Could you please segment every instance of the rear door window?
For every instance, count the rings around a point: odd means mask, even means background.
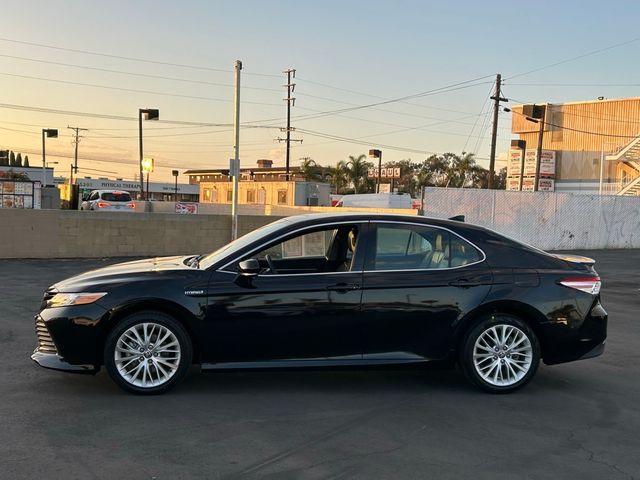
[[[437,269],[459,267],[481,260],[481,256],[477,249],[461,238],[443,229],[428,226],[396,224],[378,224],[375,229],[375,248],[368,262],[367,270],[402,270],[425,269]]]

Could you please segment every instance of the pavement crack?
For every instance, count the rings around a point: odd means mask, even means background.
[[[584,444],[576,438],[576,434],[574,430],[570,430],[567,440],[579,450],[584,451],[587,455],[587,461],[593,463],[603,465],[612,470],[617,472],[622,475],[623,475],[631,480],[637,480],[638,478],[627,472],[622,469],[616,465],[596,458],[596,453],[584,446]]]

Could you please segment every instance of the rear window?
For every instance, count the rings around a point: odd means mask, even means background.
[[[113,202],[128,202],[132,201],[131,196],[128,192],[105,192],[101,194],[102,200]]]

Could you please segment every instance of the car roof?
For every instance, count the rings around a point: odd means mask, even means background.
[[[485,231],[487,230],[483,227],[454,220],[413,215],[361,212],[342,212],[338,213],[315,213],[291,216],[282,219],[283,222],[302,225],[307,224],[312,225],[320,221],[325,222],[362,221],[390,221],[427,224],[449,228],[460,229],[479,229]]]
[[[127,193],[125,194],[129,194],[131,193],[125,190],[105,189],[101,189],[99,190],[94,190],[91,192],[97,192],[101,194],[104,193],[111,193],[122,194]]]

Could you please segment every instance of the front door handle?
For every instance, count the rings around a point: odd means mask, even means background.
[[[463,279],[459,279],[449,282],[449,285],[452,286],[461,288],[465,288],[477,286],[479,286],[482,284],[479,282],[471,281],[467,279],[461,278]]]
[[[360,285],[359,284],[355,284],[345,283],[341,282],[334,285],[328,286],[325,288],[329,291],[335,291],[339,293],[345,293],[352,290],[356,290],[360,289]]]

